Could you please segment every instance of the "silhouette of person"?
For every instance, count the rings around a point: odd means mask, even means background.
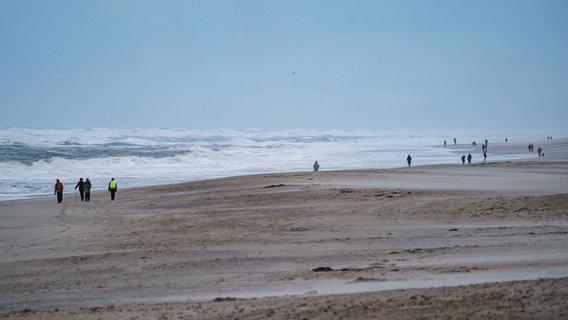
[[[80,179],[76,186],[75,185],[75,189],[79,188],[79,190],[81,201],[84,201],[84,193],[85,189],[84,188],[85,184],[82,177]]]
[[[410,154],[408,154],[407,159],[406,158],[409,168],[411,165],[412,158]]]
[[[464,155],[463,154],[461,158],[462,164],[466,164],[465,163],[466,156]]]
[[[468,163],[469,164],[471,164],[472,156],[470,152],[467,157]]]
[[[313,168],[314,172],[320,171],[319,170],[320,165],[319,165],[318,161],[315,161],[314,165],[313,163]]]

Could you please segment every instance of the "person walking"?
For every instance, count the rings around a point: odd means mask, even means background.
[[[468,163],[469,164],[471,164],[472,156],[470,152],[467,157]]]
[[[409,168],[411,165],[412,158],[410,154],[408,154],[407,159],[406,158]]]
[[[89,202],[90,200],[90,194],[91,186],[92,186],[90,181],[89,178],[86,178],[84,185],[85,199],[86,202]]]
[[[320,165],[319,165],[318,161],[315,161],[314,165],[313,163],[313,168],[314,172],[320,171],[319,170]]]
[[[80,179],[75,187],[75,189],[79,188],[79,190],[81,201],[84,201],[84,182],[82,178],[80,178]]]
[[[54,196],[56,193],[57,197],[58,203],[61,203],[63,198],[63,193],[64,187],[62,183],[61,183],[59,179],[56,179],[56,182],[54,188]]]
[[[115,179],[113,177],[109,183],[108,190],[111,194],[111,199],[113,202],[115,198],[115,194],[117,190],[117,183]]]
[[[462,164],[466,164],[465,163],[466,156],[464,155],[463,154],[461,158]]]

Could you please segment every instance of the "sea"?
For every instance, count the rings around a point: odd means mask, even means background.
[[[443,147],[443,141],[453,145],[453,138],[458,139],[458,145],[470,146],[473,141],[498,141],[523,142],[543,138],[533,133],[393,130],[389,131],[295,130],[225,129],[219,130],[161,129],[112,129],[106,128],[70,129],[0,128],[0,201],[42,196],[52,196],[55,180],[60,179],[65,186],[65,193],[72,193],[79,178],[90,178],[94,190],[105,190],[111,177],[117,180],[119,189],[210,179],[223,177],[270,173],[312,171],[312,165],[316,160],[320,165],[320,171],[331,170],[393,168],[407,166],[406,159],[408,154],[412,155],[412,165],[459,163],[459,149]],[[526,155],[506,155],[508,160]],[[490,156],[493,161],[501,159]]]

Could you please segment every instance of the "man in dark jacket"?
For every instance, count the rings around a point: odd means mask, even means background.
[[[75,189],[79,188],[79,190],[81,201],[84,201],[84,182],[82,178],[80,178],[80,179],[76,186],[75,185]]]

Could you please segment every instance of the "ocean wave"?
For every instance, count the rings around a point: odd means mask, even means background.
[[[486,138],[492,141],[501,141],[508,137],[509,141],[524,139],[527,134],[495,133],[485,136],[478,132],[440,131],[418,132],[406,130],[395,131],[281,130],[233,130],[139,129],[34,129],[12,128],[0,130],[0,200],[32,195],[52,193],[53,182],[57,177],[68,183],[74,183],[80,177],[90,177],[94,184],[94,190],[105,187],[111,177],[119,178],[122,187],[169,183],[244,174],[311,170],[314,161],[318,160],[321,166],[320,170],[345,169],[386,168],[405,166],[406,155],[410,153],[423,164],[438,163],[455,163],[455,155],[442,147],[444,139],[448,142],[456,136],[461,144],[467,141],[481,141]]]

